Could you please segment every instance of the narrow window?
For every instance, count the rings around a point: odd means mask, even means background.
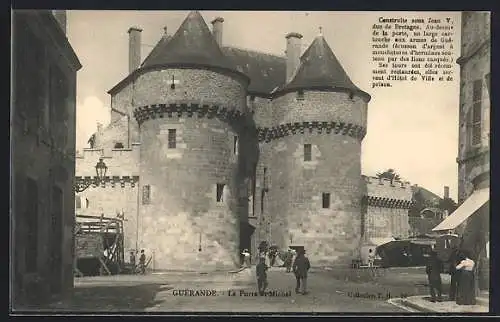
[[[150,194],[151,188],[150,190],[150,185],[144,185],[143,188],[143,204],[149,204],[150,202]]]
[[[222,184],[218,183],[216,189],[216,198],[217,202],[223,202],[223,198],[224,184]]]
[[[472,137],[472,145],[477,145],[481,143],[481,125],[482,115],[481,117],[482,109],[482,80],[476,80],[473,84],[473,95],[472,118],[472,123],[471,121],[472,131],[471,135]]]
[[[114,146],[115,149],[123,149],[124,147],[123,143],[121,142],[116,142]]]
[[[175,149],[176,147],[176,129],[169,129],[168,132],[168,148],[171,149]]]
[[[322,197],[323,208],[330,208],[330,193],[324,193],[323,192]]]
[[[311,161],[312,157],[312,149],[311,144],[304,144],[304,161]]]
[[[89,200],[90,199],[86,198],[86,208],[89,208]]]
[[[236,156],[238,153],[238,136],[234,136],[233,147],[233,152]]]
[[[296,96],[297,101],[301,101],[304,100],[304,92],[302,90],[298,90],[300,91],[297,91],[297,98]]]
[[[79,209],[82,207],[81,204],[82,203],[81,200],[81,196],[77,195],[75,197],[75,206],[78,210]]]

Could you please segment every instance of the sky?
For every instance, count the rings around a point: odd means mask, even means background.
[[[458,173],[456,159],[458,152],[459,64],[454,64],[454,81],[446,83],[396,83],[390,88],[371,88],[372,70],[374,66],[371,60],[371,47],[372,25],[377,22],[379,17],[432,17],[439,18],[450,17],[454,20],[455,37],[453,62],[459,57],[460,31],[460,12],[366,12],[278,11],[200,11],[209,26],[214,17],[224,17],[223,45],[250,49],[283,56],[286,44],[285,35],[290,32],[299,32],[304,36],[302,40],[304,51],[318,34],[321,26],[323,35],[351,79],[358,87],[370,94],[372,98],[368,105],[368,129],[362,145],[362,172],[367,176],[392,167],[405,180],[423,187],[441,196],[445,185],[450,187],[450,197],[457,199]],[[107,125],[110,121],[110,95],[106,92],[128,75],[128,28],[134,26],[142,27],[142,58],[143,60],[162,36],[166,27],[169,34],[173,35],[187,15],[188,11],[85,11],[67,11],[67,36],[83,66],[77,75],[77,149],[88,147],[86,142],[96,128],[98,122]]]

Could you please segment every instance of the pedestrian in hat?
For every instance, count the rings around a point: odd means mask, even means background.
[[[268,286],[267,275],[268,266],[266,264],[265,257],[259,257],[259,262],[256,266],[256,271],[258,290],[260,295],[264,295],[265,290]]]
[[[442,265],[441,261],[437,258],[437,252],[432,248],[426,267],[426,271],[428,278],[429,286],[430,288],[431,302],[436,302],[436,300],[440,302],[442,301],[442,286],[441,277]],[[437,293],[437,299],[436,296],[436,291]]]
[[[300,288],[302,288],[301,292],[303,295],[307,294],[307,281],[308,271],[310,268],[310,263],[308,258],[306,257],[304,249],[301,249],[297,254],[293,264],[293,271],[295,275],[296,279],[296,285],[295,292],[300,294]]]

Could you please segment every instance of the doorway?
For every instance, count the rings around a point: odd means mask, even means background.
[[[49,263],[51,278],[51,290],[53,294],[61,293],[62,287],[62,250],[63,240],[62,228],[63,206],[63,193],[61,189],[55,186],[52,190],[51,224],[50,245],[49,251],[50,253],[50,265]]]
[[[251,246],[253,246],[251,244],[252,236],[255,230],[254,226],[247,222],[242,222],[240,228],[240,254],[245,249],[249,250],[250,254],[253,255],[254,251]]]

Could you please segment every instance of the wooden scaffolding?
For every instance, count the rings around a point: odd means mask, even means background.
[[[99,267],[99,274],[104,275],[118,274],[124,269],[124,247],[123,220],[116,218],[112,218],[104,217],[104,215],[98,216],[77,215],[75,227],[75,274],[78,276],[89,275],[88,269],[83,269],[80,264],[85,261],[97,263]]]

